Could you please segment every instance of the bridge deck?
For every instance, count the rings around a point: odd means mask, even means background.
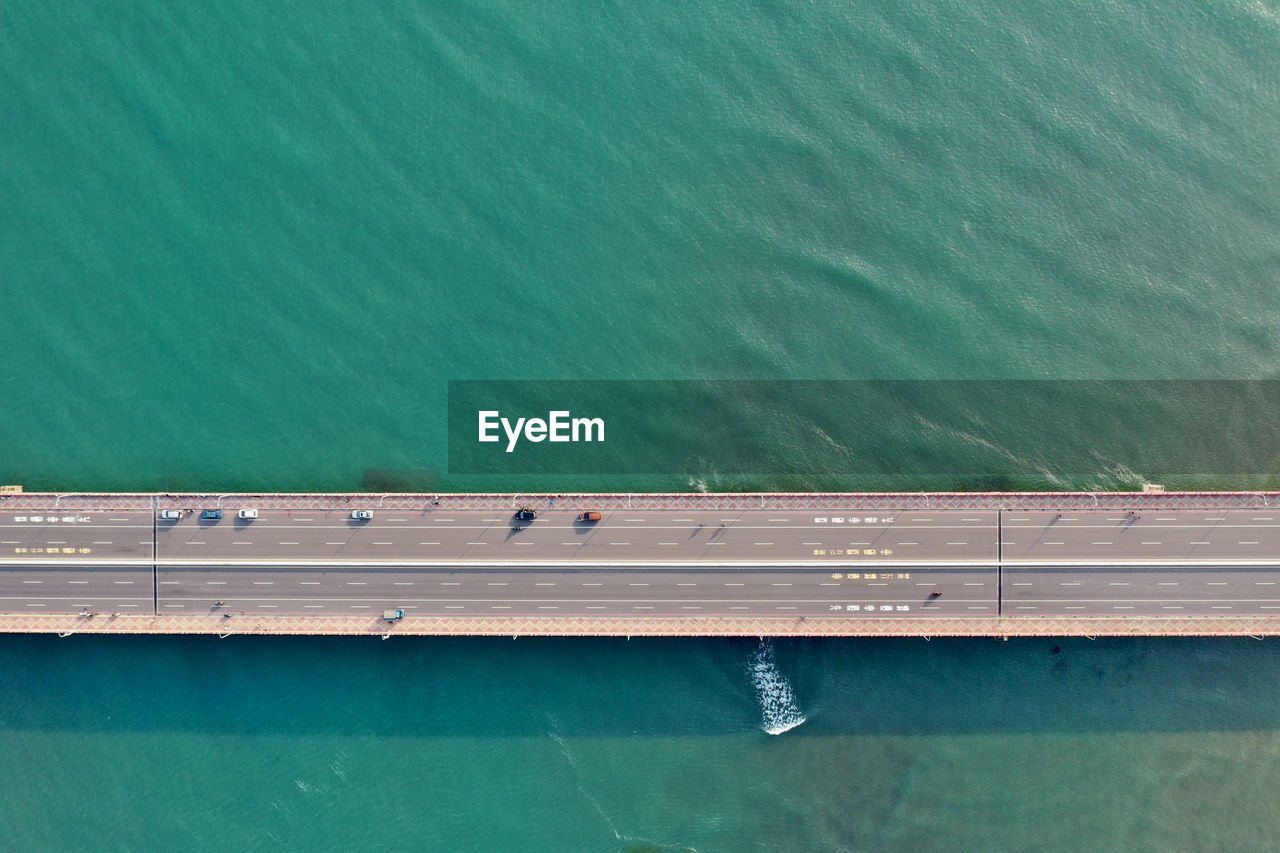
[[[917,634],[956,620],[998,620],[1001,633],[1037,632],[1053,618],[1168,619],[1242,617],[1280,625],[1280,515],[1275,494],[1214,492],[1195,505],[1194,495],[967,495],[897,495],[323,496],[15,495],[0,501],[0,613],[57,621],[56,630],[107,624],[86,614],[116,614],[130,625],[139,617],[189,618],[207,628],[286,618],[325,634],[325,619],[362,619],[375,626],[383,609],[403,608],[411,625],[450,619],[480,624],[517,618],[549,629],[587,618],[624,626],[646,620],[750,620],[777,627],[787,619],[825,625],[821,633],[864,633],[869,622],[892,623],[873,630]],[[532,522],[514,521],[512,509],[527,504],[539,511]],[[589,508],[603,513],[599,523],[577,523],[575,515]],[[222,520],[201,520],[199,509],[223,508]],[[176,522],[157,518],[164,508],[184,511]],[[243,506],[260,510],[254,521],[235,517]],[[350,518],[354,508],[373,510],[368,522]]]

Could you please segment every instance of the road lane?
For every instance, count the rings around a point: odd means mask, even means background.
[[[700,569],[676,572],[657,567],[558,570],[460,566],[445,570],[434,568],[399,568],[249,567],[232,571],[165,566],[158,575],[162,611],[186,609],[192,612],[272,610],[283,612],[349,612],[399,607],[422,616],[501,611],[515,615],[647,612],[662,615],[730,615],[739,613],[812,615],[855,614],[866,616],[918,613],[941,615],[995,614],[995,569],[946,569],[917,572],[844,573],[813,569]]]
[[[1054,563],[1119,562],[1171,563],[1181,561],[1276,561],[1280,556],[1280,514],[1250,510],[1110,511],[1082,512],[1007,512],[1001,517],[1001,554],[1005,561]]]
[[[1118,613],[1147,614],[1209,615],[1280,612],[1280,565],[1258,566],[1232,564],[1184,566],[1080,565],[1049,566],[1003,566],[1003,598],[1005,612],[1010,615],[1114,615]]]
[[[88,564],[73,565],[48,563],[39,565],[0,563],[0,609],[12,612],[84,612],[153,612],[154,585],[152,565]]]
[[[150,559],[154,554],[153,517],[150,512],[70,512],[53,508],[43,510],[0,514],[0,560],[35,561],[62,559],[93,560],[135,560]]]
[[[990,563],[996,559],[995,512],[936,512],[928,514],[817,512],[779,514],[775,511],[696,513],[685,511],[611,512],[594,524],[575,522],[575,513],[546,511],[532,521],[518,521],[510,514],[425,510],[418,513],[376,513],[371,521],[356,521],[344,513],[265,511],[254,521],[238,520],[230,510],[221,521],[201,521],[195,512],[176,522],[160,522],[157,528],[157,556],[163,562],[181,560],[260,561],[264,560],[453,563],[459,562],[528,564],[575,563],[605,564],[682,563],[830,563],[833,559],[902,564],[928,562],[943,564]]]

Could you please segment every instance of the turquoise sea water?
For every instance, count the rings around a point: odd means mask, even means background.
[[[7,688],[0,716],[0,762],[8,779],[0,838],[12,850],[476,850],[548,851],[1085,850],[1272,850],[1280,841],[1274,792],[1280,781],[1280,645],[1252,640],[776,641],[770,664],[788,678],[805,722],[776,737],[761,730],[768,701],[749,674],[760,658],[757,640],[520,640],[21,637],[0,644],[0,676]]]
[[[1280,10],[1272,0],[1186,2],[754,3],[539,5],[500,3],[16,2],[0,9],[0,480],[51,490],[594,489],[884,487],[825,476],[823,462],[781,445],[770,470],[743,482],[709,469],[681,477],[463,477],[447,472],[446,382],[451,379],[1280,379]],[[7,638],[0,640],[0,771],[12,782],[0,806],[0,847],[18,849],[771,850],[1276,849],[1277,719],[1272,641],[1048,642],[779,643],[768,680],[753,674],[755,642],[235,640]],[[1087,470],[1039,472],[1060,487],[1134,487],[1145,474],[1112,457]],[[783,675],[806,722],[773,738],[763,713]]]

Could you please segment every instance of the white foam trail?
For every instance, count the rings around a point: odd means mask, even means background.
[[[750,663],[750,673],[761,708],[763,730],[772,735],[779,735],[805,722],[806,718],[800,710],[790,682],[777,667],[774,651],[769,641],[763,640]]]
[[[578,762],[563,739],[553,730],[547,733],[555,741],[570,764],[577,779],[577,789],[604,821],[617,840],[633,843],[643,843],[659,851],[670,849],[684,853],[698,853],[696,848],[681,844],[673,845],[654,841],[647,838],[631,836],[620,832],[596,799],[586,790],[581,769]]]

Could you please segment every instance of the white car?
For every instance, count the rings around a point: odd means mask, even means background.
[[[248,508],[246,509],[241,509],[238,514],[238,518],[249,520],[256,519],[258,516],[258,510],[255,508]]]
[[[374,517],[372,511],[368,510],[353,510],[350,517],[355,520],[370,520]]]
[[[177,509],[168,509],[160,512],[159,517],[162,520],[180,520],[183,515],[182,511]]]

